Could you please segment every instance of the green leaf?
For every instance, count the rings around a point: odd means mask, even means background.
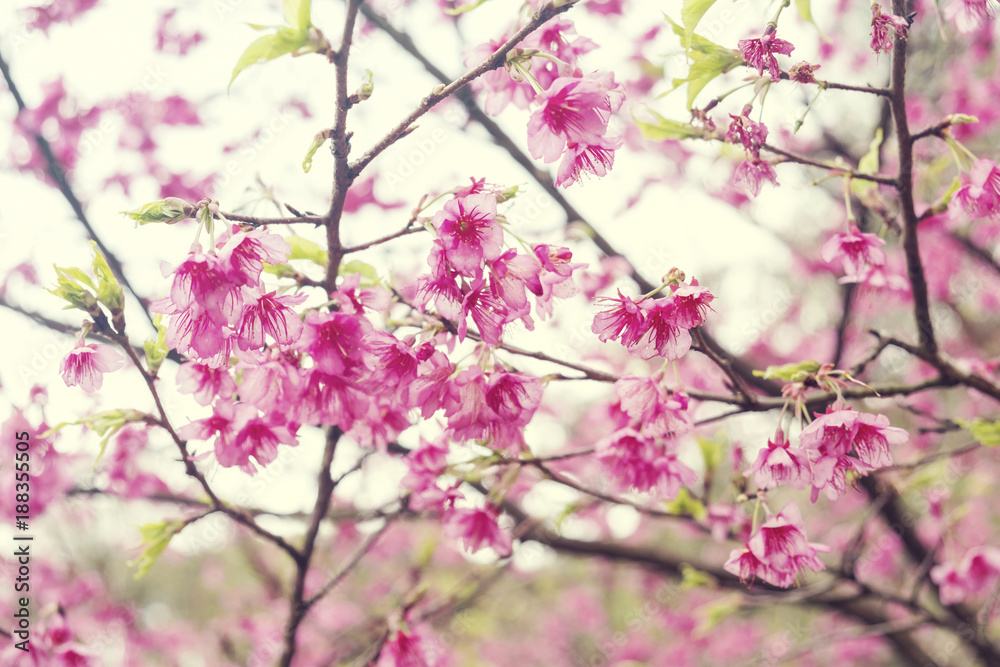
[[[193,216],[197,212],[195,208],[182,199],[173,197],[148,203],[137,209],[130,211],[120,212],[136,221],[136,227],[147,224],[158,223],[173,224]]]
[[[796,363],[791,363],[779,366],[770,366],[764,371],[754,370],[753,375],[757,377],[761,377],[765,379],[777,379],[788,382],[799,382],[805,380],[808,376],[817,372],[821,367],[821,363],[812,360]]]
[[[286,263],[274,264],[268,264],[264,263],[263,272],[282,278],[293,278],[298,272],[293,267]]]
[[[671,501],[665,504],[665,509],[668,513],[680,516],[689,516],[697,520],[701,520],[707,517],[707,510],[701,501],[692,497],[686,488],[682,487],[673,501]]]
[[[138,568],[134,578],[139,579],[147,574],[155,564],[159,557],[171,541],[172,537],[185,527],[186,522],[182,520],[168,522],[155,523],[140,525],[139,530],[143,539],[139,546],[144,548],[139,557],[129,562],[129,566]]]
[[[376,269],[371,265],[359,260],[352,260],[352,261],[342,265],[340,271],[340,276],[346,276],[358,273],[362,275],[362,285],[367,286],[371,286],[380,284],[380,279]]]
[[[879,149],[883,140],[883,133],[882,128],[877,128],[874,136],[865,155],[859,161],[858,172],[865,174],[876,174],[879,169]],[[879,185],[870,181],[856,179],[852,179],[851,185],[851,189],[854,194],[860,197],[874,189]]]
[[[742,607],[742,594],[735,594],[710,602],[698,608],[697,614],[701,619],[694,631],[694,636],[703,637],[709,634],[718,624],[737,613]]]
[[[325,268],[328,261],[328,253],[317,244],[294,234],[285,239],[290,245],[289,260],[302,259],[309,260],[316,264]]]
[[[963,428],[970,431],[974,439],[981,444],[988,447],[993,447],[1000,446],[1000,421],[991,422],[981,418],[977,418],[970,422],[959,420],[956,422]]]
[[[716,77],[744,63],[744,58],[740,52],[720,46],[697,34],[688,34],[685,27],[680,26],[666,15],[666,20],[671,24],[673,32],[680,37],[686,48],[686,52],[691,61],[687,78],[672,79],[674,90],[687,82],[688,94],[687,105],[689,109],[693,107],[694,100],[702,89]]]
[[[305,173],[310,173],[314,155],[323,144],[327,141],[327,137],[326,133],[322,132],[316,135],[302,162],[302,167]]]
[[[247,48],[235,66],[227,90],[230,90],[235,78],[244,70],[250,66],[275,59],[283,55],[294,53],[307,44],[309,37],[306,31],[301,32],[292,28],[280,28],[276,34],[259,37]]]
[[[91,308],[97,306],[97,300],[93,293],[85,289],[78,284],[77,280],[85,281],[92,289],[96,290],[88,276],[78,269],[72,268],[65,269],[58,267],[54,267],[57,273],[57,288],[46,290],[50,293],[69,302],[67,309],[74,308],[89,312]]]
[[[169,352],[166,342],[166,329],[161,323],[162,315],[156,314],[153,318],[153,323],[157,330],[157,337],[154,339],[147,339],[143,345],[147,364],[150,374],[155,376]]]
[[[810,0],[795,0],[796,9],[803,20],[813,25],[819,30],[819,27],[816,23],[811,12],[811,5]]]
[[[690,41],[696,27],[704,15],[716,0],[684,0],[681,12],[681,17],[684,30],[682,41],[685,47],[690,46]]]
[[[693,588],[697,588],[706,587],[712,585],[715,581],[714,577],[706,573],[699,570],[687,563],[681,563],[680,568],[682,575],[682,580],[679,587],[683,590],[689,590]]]
[[[285,20],[288,25],[296,28],[300,33],[306,33],[311,26],[311,13],[310,0],[283,0],[283,13]]]
[[[473,4],[461,6],[443,10],[450,15],[459,15],[474,10],[487,2],[489,0],[478,0]]]
[[[92,266],[98,282],[96,290],[98,301],[108,307],[113,315],[121,312],[124,307],[123,287],[118,282],[111,270],[104,256],[98,249],[95,241],[90,241],[95,254]]]
[[[700,448],[705,462],[706,470],[712,470],[722,463],[725,457],[725,446],[718,441],[709,439],[696,437],[696,441]]]
[[[680,139],[685,139],[703,135],[701,131],[690,124],[666,118],[654,112],[649,111],[658,120],[654,123],[633,119],[645,137],[655,140]]]

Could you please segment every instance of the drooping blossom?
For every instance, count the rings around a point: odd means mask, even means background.
[[[445,249],[441,240],[434,240],[428,260],[432,272],[428,275],[420,277],[408,287],[413,292],[412,304],[423,313],[429,304],[433,304],[435,311],[445,318],[456,321],[462,317],[463,292],[458,283],[459,275],[457,271],[445,258]]]
[[[670,295],[670,300],[673,304],[672,315],[674,321],[680,326],[686,329],[691,329],[701,325],[704,321],[708,311],[712,310],[710,304],[714,299],[714,295],[705,287],[699,284],[697,279],[692,278],[690,284],[684,283],[672,286],[672,291]]]
[[[678,459],[676,455],[664,441],[644,436],[632,428],[624,428],[604,438],[597,443],[595,455],[609,470],[622,488],[645,492],[653,492],[665,499],[674,499],[682,486],[690,486],[697,482],[697,474]]]
[[[468,508],[455,508],[444,513],[443,522],[445,535],[460,542],[462,546],[470,552],[475,553],[484,548],[491,548],[500,556],[509,556],[512,549],[512,536],[498,524],[499,508],[488,502],[484,507]]]
[[[254,286],[259,283],[264,264],[277,264],[287,260],[290,250],[289,244],[280,236],[262,228],[258,228],[251,231],[232,234],[218,252],[219,263],[235,276],[240,276],[244,285]]]
[[[836,405],[830,407],[826,413],[817,415],[816,419],[803,430],[800,436],[800,446],[810,457],[812,501],[816,500],[820,491],[824,491],[828,498],[836,500],[846,489],[845,473],[852,469],[863,475],[869,472],[893,464],[889,446],[902,444],[908,441],[909,435],[905,430],[890,426],[887,416],[859,412]],[[855,456],[848,456],[852,451]]]
[[[489,285],[491,293],[499,299],[507,309],[509,322],[519,318],[529,331],[534,329],[534,322],[530,316],[531,308],[527,294],[529,289],[537,295],[541,293],[541,285],[538,275],[542,269],[536,258],[517,252],[516,248],[511,248],[489,264]]]
[[[883,13],[881,5],[873,4],[871,8],[872,12],[871,48],[877,54],[890,52],[893,47],[890,33],[894,33],[900,39],[906,39],[908,31],[908,23],[904,17]]]
[[[781,71],[774,54],[790,55],[794,48],[791,43],[776,37],[776,30],[771,25],[759,39],[743,39],[738,42],[738,47],[746,61],[747,66],[757,69],[760,76],[767,69],[772,79],[776,81],[780,79]]]
[[[930,570],[931,580],[940,587],[940,600],[945,605],[959,604],[969,597],[982,594],[990,589],[995,579],[1000,573],[1000,548],[993,546],[979,546],[968,550],[958,564],[946,563],[937,565]]]
[[[746,106],[738,117],[730,114],[731,121],[725,135],[726,141],[735,144],[741,144],[747,151],[751,151],[755,155],[759,154],[760,149],[766,141],[768,133],[766,125],[753,121],[748,117],[752,107]]]
[[[966,182],[953,193],[952,202],[956,208],[962,209],[973,219],[986,217],[995,218],[1000,218],[1000,169],[993,161],[985,159],[978,159],[973,164]]]
[[[822,247],[821,256],[824,261],[829,263],[838,258],[842,261],[845,274],[838,282],[842,283],[865,282],[872,269],[886,266],[886,255],[882,247],[886,242],[875,234],[861,232],[856,225],[851,224],[848,233],[838,233],[831,237]]]
[[[496,218],[496,200],[495,195],[484,193],[450,200],[445,204],[443,209],[430,220],[437,230],[446,258],[460,274],[474,278],[480,274],[484,260],[494,260],[501,254],[503,239],[503,230]]]
[[[391,631],[389,637],[382,649],[375,667],[445,667],[450,664],[449,652],[443,643],[435,639],[430,632],[430,628],[423,625],[407,625]]]
[[[301,392],[301,400],[295,407],[295,417],[297,421],[308,425],[335,424],[346,432],[354,426],[354,422],[368,413],[370,398],[359,389],[355,381],[340,375],[326,372],[319,368],[312,368],[305,372]]]
[[[604,177],[609,173],[614,163],[614,151],[622,147],[624,140],[624,137],[601,137],[590,143],[569,142],[556,173],[555,185],[561,187],[567,187],[579,181],[584,174],[591,174],[598,177]]]
[[[773,439],[769,440],[766,447],[761,449],[755,461],[743,474],[747,477],[753,476],[754,482],[759,489],[765,490],[784,484],[799,489],[805,489],[809,480],[809,458],[805,450],[792,446],[782,430],[778,429]]]
[[[734,184],[744,184],[748,192],[755,197],[759,195],[762,185],[765,181],[778,186],[777,175],[772,164],[764,159],[752,158],[744,161],[734,169],[733,178]]]
[[[646,321],[646,312],[640,305],[629,297],[625,296],[618,289],[618,297],[603,297],[599,300],[611,306],[606,310],[600,311],[595,316],[591,329],[603,343],[609,340],[619,340],[625,347],[630,348],[636,344],[648,328]]]
[[[460,341],[465,339],[467,331],[467,318],[471,318],[477,329],[484,343],[491,345],[499,345],[504,324],[509,321],[509,314],[504,304],[491,293],[484,277],[478,277],[468,288],[464,293],[461,305],[461,314],[458,324],[457,332]]]
[[[641,358],[648,360],[658,356],[668,360],[675,360],[684,355],[690,348],[692,340],[688,329],[682,326],[684,319],[678,312],[677,302],[670,298],[648,299],[642,302],[641,306],[646,312],[646,331],[636,344],[636,350]]]
[[[662,375],[658,374],[651,377],[623,377],[615,382],[615,391],[622,409],[629,418],[632,425],[646,437],[670,437],[689,431],[691,427],[691,418],[687,411],[688,405],[688,396],[682,392],[670,392],[662,385]]]
[[[376,331],[367,335],[364,340],[364,355],[371,372],[364,383],[372,392],[402,400],[403,404],[409,402],[405,400],[411,383],[417,379],[418,363],[417,354],[412,345],[412,341],[401,340],[386,332]]]
[[[592,74],[582,77],[562,77],[554,81],[549,88],[539,95],[539,107],[530,117],[528,123],[528,144],[532,156],[547,162],[554,162],[564,154],[568,143],[579,144],[598,144],[607,131],[610,116],[620,108],[624,99],[623,87],[615,82],[613,72]]]
[[[543,319],[552,315],[552,298],[567,299],[578,293],[578,289],[573,279],[573,273],[587,264],[573,262],[572,251],[566,247],[547,244],[540,244],[533,247],[534,256],[540,265],[540,269],[529,282],[529,288],[536,296],[536,310]]]
[[[112,348],[99,344],[86,344],[83,338],[79,338],[74,347],[62,361],[60,369],[63,380],[67,386],[79,386],[86,391],[91,392],[100,389],[103,383],[103,374],[120,369],[124,362],[124,358]]]
[[[779,587],[786,588],[794,584],[798,574],[805,568],[817,571],[825,569],[825,565],[819,559],[817,553],[829,551],[829,547],[807,541],[800,511],[795,503],[789,503],[782,511],[766,520],[744,545],[744,549],[734,549],[723,569],[738,576],[743,580],[759,577],[766,582]]]

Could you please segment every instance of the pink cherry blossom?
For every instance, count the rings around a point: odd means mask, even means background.
[[[827,546],[807,542],[800,510],[794,503],[789,503],[782,511],[766,520],[745,544],[744,550],[734,550],[724,567],[727,571],[740,576],[742,580],[756,576],[773,585],[786,588],[794,584],[797,576],[802,569],[806,568],[816,571],[825,569],[825,565],[818,559],[817,552],[830,551]]]
[[[188,362],[180,366],[177,375],[178,392],[192,394],[197,402],[204,406],[210,405],[216,397],[230,398],[236,390],[236,384],[227,368],[213,368],[197,362]]]
[[[117,352],[108,346],[97,344],[86,344],[81,337],[74,347],[63,360],[60,367],[62,378],[67,386],[79,386],[86,391],[91,392],[101,388],[103,381],[103,374],[117,370],[123,366],[124,358]]]
[[[784,484],[796,489],[805,489],[809,480],[809,458],[806,451],[798,447],[793,447],[781,429],[778,429],[773,439],[768,441],[767,447],[761,449],[754,463],[743,473],[747,477],[753,476],[754,482],[759,489],[768,489]]]
[[[760,194],[761,186],[765,180],[776,186],[778,185],[777,176],[773,166],[766,160],[756,158],[745,160],[734,170],[733,177],[734,184],[744,184],[748,192],[755,197]]]
[[[264,263],[277,264],[287,260],[290,250],[289,244],[280,236],[262,228],[247,232],[238,231],[232,234],[219,251],[218,255],[220,264],[228,266],[229,274],[242,277],[244,285],[254,286],[259,283]]]
[[[461,316],[459,320],[457,333],[460,340],[464,340],[467,330],[467,318],[471,317],[484,343],[491,345],[498,345],[502,336],[503,326],[509,319],[509,314],[505,306],[490,291],[483,276],[475,280],[465,291],[461,305]]]
[[[756,68],[761,76],[766,68],[774,81],[779,80],[781,71],[774,54],[790,55],[794,48],[791,43],[776,37],[776,30],[771,25],[759,39],[744,39],[739,41],[738,46],[749,67]]]
[[[660,441],[649,438],[629,427],[615,432],[598,442],[596,446],[596,456],[609,470],[624,489],[653,492],[665,499],[674,499],[682,486],[690,486],[697,482],[697,475]]]
[[[937,565],[930,570],[931,580],[940,587],[941,602],[947,606],[964,602],[966,598],[982,594],[989,590],[1000,571],[1000,548],[993,546],[980,546],[968,550],[957,565],[946,563]]]
[[[292,307],[306,301],[307,294],[276,296],[276,291],[260,294],[261,289],[245,289],[245,304],[236,327],[237,343],[241,350],[259,349],[264,346],[265,335],[269,336],[280,345],[289,345],[298,341],[303,332],[303,322]]]
[[[908,30],[908,24],[905,18],[890,14],[883,14],[881,5],[873,4],[871,8],[872,14],[871,48],[876,54],[883,53],[889,53],[893,47],[890,32],[896,34],[899,39],[906,39]]]
[[[595,74],[579,78],[563,77],[555,80],[545,92],[539,95],[540,108],[533,113],[528,122],[528,142],[531,155],[546,162],[554,162],[565,152],[568,143],[581,144],[598,144],[607,129],[610,116],[621,107],[624,97],[622,85],[615,83],[613,74]]]
[[[646,331],[637,342],[635,347],[640,357],[647,360],[660,356],[667,360],[675,360],[684,355],[690,348],[692,340],[688,329],[681,325],[688,320],[689,314],[679,312],[677,304],[670,298],[663,299],[648,299],[640,305],[646,312]]]
[[[992,161],[984,159],[977,159],[973,165],[966,183],[953,193],[952,202],[956,208],[962,209],[972,218],[1000,218],[1000,168]]]
[[[604,297],[600,299],[611,307],[596,314],[591,329],[603,343],[609,340],[619,340],[626,347],[635,346],[648,328],[646,312],[641,306],[630,298],[625,296],[618,289],[618,297]]]
[[[583,174],[592,174],[598,177],[604,177],[609,173],[614,163],[614,151],[622,147],[624,140],[623,137],[601,137],[590,143],[581,143],[573,142],[569,143],[558,168],[554,185],[561,187],[568,187],[581,180]]]
[[[498,525],[499,509],[495,505],[488,503],[482,507],[473,508],[453,509],[445,512],[443,522],[445,534],[450,538],[459,541],[463,547],[473,554],[485,548],[491,548],[500,556],[510,555],[512,547],[512,536]]]
[[[496,218],[496,199],[494,195],[483,193],[450,200],[445,204],[444,209],[436,214],[431,221],[437,230],[446,258],[459,273],[473,278],[480,274],[484,260],[494,260],[500,255],[503,241],[503,230]]]
[[[303,331],[296,347],[310,356],[315,363],[317,368],[327,373],[341,375],[349,378],[356,379],[367,373],[368,369],[360,352],[364,349],[363,337],[372,331],[372,326],[364,317],[353,314],[341,313],[322,313],[315,311],[310,311],[305,318]]]
[[[740,116],[730,115],[731,121],[725,136],[726,141],[735,144],[741,144],[747,150],[757,155],[760,149],[766,141],[768,133],[767,127],[762,123],[755,122],[749,118],[750,108],[745,106]]]
[[[821,252],[822,259],[828,263],[839,258],[842,262],[846,275],[839,279],[839,283],[864,282],[872,270],[877,267],[883,267],[886,263],[886,255],[882,247],[886,242],[874,234],[861,232],[853,223],[847,233],[839,233],[830,238],[823,246]]]

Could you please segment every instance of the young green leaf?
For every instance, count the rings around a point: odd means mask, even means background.
[[[169,544],[173,536],[183,529],[186,524],[182,519],[169,522],[154,523],[141,525],[139,529],[142,536],[140,547],[144,547],[139,557],[129,562],[129,566],[138,568],[134,578],[139,579],[146,575],[155,564],[159,557]]]

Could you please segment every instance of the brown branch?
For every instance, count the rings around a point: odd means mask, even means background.
[[[906,259],[908,279],[911,285],[914,304],[914,313],[920,344],[929,354],[936,356],[938,350],[931,318],[927,283],[920,255],[917,229],[919,221],[915,211],[913,189],[913,141],[910,135],[906,106],[905,83],[907,60],[907,40],[898,34],[894,37],[890,87],[892,94],[889,99],[896,134],[899,165],[899,173],[895,182],[899,197],[904,230],[903,247]],[[898,16],[907,16],[907,0],[892,0],[893,13]]]
[[[504,65],[508,54],[526,37],[552,18],[569,10],[574,4],[565,4],[559,7],[549,2],[534,13],[528,22],[490,56],[477,66],[443,87],[439,87],[421,101],[420,105],[361,157],[351,165],[351,176],[356,176],[376,157],[410,131],[414,122],[443,100],[456,93],[472,81],[486,73]]]
[[[762,148],[772,153],[785,157],[787,161],[805,165],[818,167],[831,172],[847,175],[855,179],[869,181],[885,185],[898,186],[898,181],[892,177],[875,174],[867,174],[848,169],[832,164],[823,162],[764,143]]]
[[[293,591],[290,600],[290,612],[285,631],[283,652],[279,663],[279,667],[290,667],[296,648],[297,631],[309,608],[305,601],[305,584],[320,525],[328,512],[334,486],[330,472],[337,444],[343,433],[339,427],[329,427],[318,479],[318,492],[311,519],[301,551],[301,557],[296,562],[296,572]]]
[[[421,226],[413,226],[409,225],[400,231],[384,236],[375,240],[354,246],[346,247],[341,250],[344,255],[361,251],[387,242],[408,235],[425,231],[425,228]]]

